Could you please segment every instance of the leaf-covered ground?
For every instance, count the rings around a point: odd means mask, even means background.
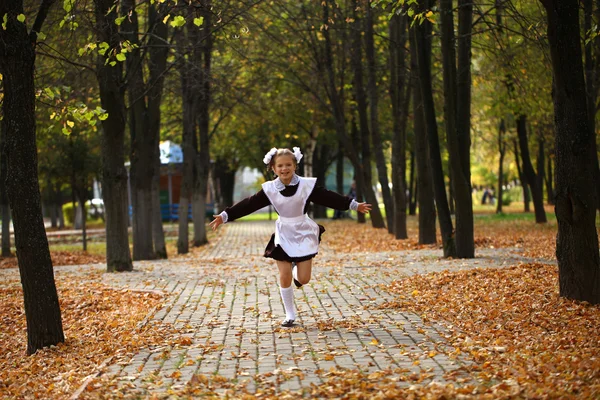
[[[529,257],[536,257],[550,259],[554,259],[556,234],[557,228],[556,221],[550,221],[546,224],[536,224],[529,220],[520,219],[502,220],[491,222],[483,218],[476,218],[474,225],[475,248],[515,248],[522,249],[522,255]],[[388,233],[386,229],[373,229],[370,223],[361,224],[346,220],[320,222],[327,228],[323,238],[327,245],[337,252],[359,252],[416,250],[426,248],[441,248],[441,238],[438,231],[437,244],[429,245],[418,245],[418,222],[415,216],[407,219],[408,239],[398,240]]]
[[[91,264],[100,263],[104,263],[106,260],[105,256],[81,251],[82,250],[77,250],[73,251],[51,251],[52,262],[54,266],[75,265]],[[13,268],[18,268],[18,262],[17,257],[0,257],[0,269]]]
[[[16,281],[3,281],[0,290],[0,398],[12,398],[17,399],[42,398],[51,399],[68,398],[82,383],[89,376],[97,372],[99,366],[109,359],[116,362],[136,352],[143,347],[171,340],[171,329],[152,322],[144,323],[148,312],[161,302],[161,296],[155,293],[114,290],[92,280],[76,278],[72,276],[58,276],[57,281],[66,343],[50,348],[44,349],[31,356],[26,356],[26,326],[21,285]]]
[[[397,300],[382,306],[416,312],[434,320],[447,322],[453,331],[450,340],[453,346],[477,362],[472,372],[482,381],[482,385],[468,385],[470,393],[485,393],[497,396],[515,396],[531,398],[599,398],[600,391],[600,307],[560,298],[558,294],[556,266],[540,264],[526,264],[504,269],[483,269],[415,276],[397,281],[390,287],[381,288],[397,294]]]
[[[461,377],[446,376],[448,384],[417,385],[418,379],[398,385],[401,375],[398,371],[388,370],[368,375],[354,369],[321,371],[325,385],[313,386],[304,394],[324,398],[600,398],[600,307],[558,298],[557,266],[533,263],[498,269],[482,269],[411,276],[378,288],[393,293],[396,299],[379,307],[417,313],[425,321],[437,321],[450,329],[447,339],[453,350],[448,356],[473,361],[473,366],[464,371],[477,379],[465,380]],[[113,363],[127,358],[143,347],[177,344],[177,331],[145,320],[148,313],[162,301],[158,294],[115,290],[102,285],[94,276],[78,277],[59,273],[57,280],[66,338],[65,344],[27,356],[25,322],[20,285],[15,275],[0,282],[0,398],[67,398],[108,359]],[[487,221],[476,218],[475,235],[477,247],[512,248],[529,257],[554,259],[556,222],[540,225],[527,220]],[[386,231],[347,221],[326,221],[326,243],[336,253],[418,250],[416,220],[409,219],[409,240],[394,240]],[[264,386],[259,393],[248,393],[235,382],[215,376],[197,375],[178,395],[190,397],[228,393],[232,398],[297,398],[298,394],[271,390]],[[120,398],[118,391],[86,393],[85,398]],[[92,263],[72,256],[73,263]],[[156,396],[167,398],[175,393]]]

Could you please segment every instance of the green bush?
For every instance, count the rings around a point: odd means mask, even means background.
[[[75,213],[72,202],[67,203],[63,204],[62,208],[65,221],[65,223],[71,225],[74,223]],[[78,206],[78,203],[75,204]]]
[[[510,205],[512,201],[512,197],[511,197],[510,193],[506,192],[504,192],[502,198],[502,205],[504,206],[508,206]]]
[[[62,206],[65,222],[66,224],[70,225],[74,224],[75,213],[72,202],[66,203]],[[86,203],[86,210],[87,216],[86,221],[96,221],[100,219],[100,216],[95,216],[91,214],[91,206],[88,200]],[[79,202],[75,203],[76,207],[79,207]]]

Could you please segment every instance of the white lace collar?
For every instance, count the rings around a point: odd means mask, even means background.
[[[279,177],[278,177],[273,181],[277,191],[281,191],[285,189],[286,185],[281,181]],[[298,175],[294,174],[289,185],[286,186],[293,186],[298,185],[299,181],[299,179]]]

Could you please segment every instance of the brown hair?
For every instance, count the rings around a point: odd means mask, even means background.
[[[293,152],[287,148],[282,148],[277,150],[277,151],[273,156],[267,167],[268,172],[269,171],[273,171],[273,168],[276,158],[283,155],[287,155],[291,156],[295,167],[296,165],[297,167],[297,161],[295,156]]]

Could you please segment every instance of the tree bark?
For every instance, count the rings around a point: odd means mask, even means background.
[[[414,34],[410,34],[410,40],[411,60],[412,84],[415,86],[413,92],[413,113],[416,161],[417,176],[416,195],[418,203],[419,239],[419,244],[435,244],[437,241],[436,226],[436,211],[434,201],[434,193],[430,157],[424,118],[421,90],[419,86],[418,69],[415,38]]]
[[[456,157],[458,158],[457,162],[452,162],[458,169],[457,173],[453,174],[454,192],[456,211],[456,233],[455,237],[456,247],[456,256],[463,258],[471,258],[475,257],[473,209],[472,200],[470,153],[471,140],[470,136],[471,128],[471,47],[473,4],[473,0],[459,0],[458,23],[458,48],[457,71],[457,117],[456,124],[457,150]]]
[[[345,193],[344,186],[344,157],[342,149],[343,146],[342,143],[338,143],[338,150],[336,158],[336,191],[341,194]]]
[[[405,52],[407,20],[405,16],[394,15],[389,23],[390,41],[390,94],[392,106],[393,122],[392,157],[392,175],[394,210],[393,229],[396,239],[408,239],[406,213],[407,206],[406,185],[406,129],[408,109],[410,101],[410,82],[406,78],[406,56]]]
[[[416,153],[414,149],[414,142],[413,144],[413,150],[410,151],[410,167],[408,189],[409,187],[408,206],[408,214],[413,216],[416,215],[417,201],[417,190],[418,186],[417,184],[416,169],[415,165],[416,161]],[[413,86],[411,82],[411,88]]]
[[[194,80],[191,71],[192,67],[188,61],[182,58],[179,68],[181,80],[183,121],[182,150],[183,154],[182,181],[180,191],[178,218],[178,239],[177,244],[178,254],[187,254],[189,250],[188,208],[192,197],[192,190],[194,181],[194,168],[196,153],[194,144],[194,140],[196,125],[196,120],[194,114],[196,108],[195,104],[196,98],[194,87]],[[178,38],[178,51],[183,54],[187,40],[181,32]]]
[[[499,155],[498,176],[497,204],[496,213],[500,215],[503,211],[503,188],[504,184],[503,177],[504,173],[503,167],[506,148],[505,140],[506,128],[504,119],[501,119],[499,126],[498,135],[498,145]]]
[[[218,191],[218,209],[223,209],[233,205],[233,199],[235,184],[235,176],[237,168],[237,163],[231,164],[231,161],[223,158],[217,158],[215,168],[215,172]]]
[[[151,161],[154,167],[151,179],[151,198],[152,206],[151,210],[152,226],[152,237],[154,244],[154,252],[156,257],[166,259],[167,253],[160,204],[160,155],[159,146],[160,142],[161,108],[165,72],[167,68],[167,60],[169,49],[167,42],[168,29],[167,24],[161,22],[167,12],[167,3],[151,4],[149,8],[149,24],[154,29],[148,42],[149,46],[149,72],[150,84],[147,90],[148,96],[147,116],[149,120],[148,127],[148,145],[151,152]]]
[[[1,123],[0,126],[0,204],[2,220],[2,241],[1,245],[2,249],[1,253],[2,257],[8,257],[12,256],[11,252],[10,223],[11,218],[10,213],[10,209],[6,186],[7,168],[6,133],[5,124]]]
[[[432,170],[434,191],[436,206],[442,238],[444,257],[452,257],[456,256],[456,248],[454,240],[454,230],[449,208],[448,198],[446,194],[443,168],[441,158],[432,85],[431,76],[431,66],[430,62],[431,52],[431,46],[428,38],[431,27],[430,21],[425,21],[414,29],[419,75],[420,88],[422,99],[424,117],[428,140]]]
[[[342,96],[338,93],[333,65],[332,45],[329,30],[324,28],[323,33],[325,45],[325,58],[326,80],[329,98],[333,111],[334,120],[338,139],[344,143],[345,150],[347,155],[354,167],[357,186],[364,190],[367,202],[372,204],[371,219],[373,228],[384,228],[385,226],[378,204],[377,198],[369,180],[366,170],[370,168],[365,159],[362,164],[354,147],[347,133]],[[327,0],[322,3],[324,25],[329,23],[329,5]]]
[[[535,216],[537,223],[546,223],[547,220],[544,208],[543,199],[542,188],[530,158],[525,115],[520,115],[517,120],[517,130],[522,163],[523,173],[527,180],[527,184],[531,187],[531,194],[533,199]]]
[[[122,36],[135,46],[127,55],[126,66],[126,71],[128,79],[127,89],[130,115],[129,122],[131,140],[130,169],[131,190],[133,254],[133,260],[150,260],[156,258],[153,245],[153,231],[152,227],[153,215],[152,181],[155,173],[154,149],[158,144],[150,129],[149,113],[146,102],[144,75],[144,61],[140,45],[138,16],[134,0],[122,0],[121,14],[125,18],[122,23]]]
[[[547,161],[547,165],[545,177],[546,177],[545,181],[547,193],[548,203],[551,205],[555,205],[554,197],[553,180],[554,180],[552,168],[552,151],[548,156]]]
[[[23,4],[19,0],[9,2],[0,2],[0,14],[6,18],[5,26],[0,32],[0,71],[2,75],[3,93],[3,118],[2,122],[6,140],[4,148],[7,166],[6,187],[13,218],[16,249],[24,299],[24,304],[27,327],[27,353],[32,354],[44,347],[64,342],[61,314],[53,273],[53,268],[41,210],[41,198],[38,180],[35,114],[35,90],[34,77],[36,32],[40,31],[43,20],[53,1],[43,1],[40,7],[38,16],[30,35],[27,31],[25,25],[17,20],[17,16],[23,13]]]
[[[596,128],[596,122],[597,102],[599,90],[600,68],[600,37],[597,36],[590,40],[588,36],[591,32],[596,31],[593,27],[593,17],[595,17],[597,24],[600,19],[600,4],[597,3],[595,13],[593,11],[593,0],[583,0],[584,10],[584,33],[586,36],[584,56],[585,56],[585,71],[586,93],[589,123],[590,132],[595,136]],[[598,156],[595,157],[595,171],[596,187],[598,202],[597,207],[600,211],[600,172]],[[594,140],[594,147],[597,155],[597,145]]]
[[[536,161],[537,169],[536,182],[540,189],[541,195],[543,200],[543,191],[545,171],[545,142],[541,133],[538,136],[538,153]]]
[[[106,63],[106,56],[99,56],[97,62],[97,74],[102,108],[107,111],[108,117],[102,122],[103,138],[102,150],[103,168],[103,195],[105,212],[106,246],[107,268],[108,272],[133,270],[128,237],[128,203],[127,172],[125,168],[124,145],[126,120],[125,107],[124,89],[121,63],[117,62],[115,66]],[[120,48],[121,40],[115,20],[117,16],[116,12],[109,12],[114,5],[113,0],[94,0],[95,6],[97,36],[98,42],[105,42],[109,44],[109,48],[105,54],[110,56],[111,50]]]
[[[206,200],[210,169],[209,131],[210,125],[210,118],[209,109],[211,101],[211,70],[213,43],[212,29],[204,29],[205,34],[201,39],[201,44],[196,61],[196,66],[200,71],[198,76],[200,91],[197,104],[198,126],[198,143],[196,163],[196,171],[194,178],[193,202],[192,206],[194,229],[194,246],[197,247],[208,243],[206,232]],[[211,0],[200,0],[200,11],[204,19],[204,26],[211,27]]]
[[[370,128],[372,139],[373,149],[378,175],[378,180],[381,186],[382,195],[386,214],[386,221],[389,234],[394,232],[394,205],[390,189],[386,163],[383,147],[383,142],[380,131],[378,111],[378,106],[379,94],[377,88],[377,82],[376,73],[377,67],[376,62],[374,40],[373,17],[374,9],[367,0],[365,6],[366,10],[365,29],[365,52],[367,63],[368,78],[367,81],[367,88],[370,111]]]
[[[360,147],[360,140],[357,126],[356,121],[356,113],[353,111],[351,119],[351,132],[353,143],[355,143],[354,147],[356,148]],[[361,172],[354,168],[353,182],[355,185],[356,201],[362,202],[364,198],[364,191],[362,187],[357,183],[357,174]],[[366,222],[366,218],[364,213],[357,213],[357,223],[361,224]]]
[[[589,189],[597,182],[594,175],[595,155],[595,137],[590,129],[587,111],[580,40],[578,8],[578,0],[545,0],[541,2],[547,10],[549,40],[554,82],[553,98],[555,117],[555,141],[556,213],[558,224],[556,251],[559,269],[559,288],[561,296],[596,304],[600,303],[600,260],[597,230],[595,224],[597,197],[597,191]]]
[[[157,142],[154,153],[154,160],[156,171],[152,180],[152,217],[153,219],[152,226],[154,246],[156,257],[160,259],[167,259],[168,257],[166,246],[165,235],[163,227],[162,213],[160,201],[160,169],[161,167],[159,146]]]
[[[513,146],[515,158],[515,162],[517,169],[519,179],[521,183],[523,194],[524,212],[530,212],[530,195],[529,186],[527,182],[527,178],[523,172],[521,165],[521,160],[518,142],[516,138],[513,142]]]

